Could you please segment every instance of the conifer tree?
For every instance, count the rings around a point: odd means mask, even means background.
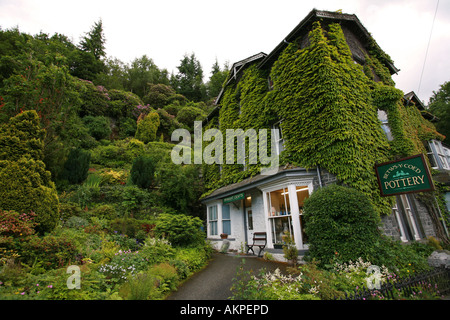
[[[0,210],[12,210],[22,213],[34,212],[36,216],[36,221],[39,225],[35,228],[41,233],[51,231],[56,225],[59,218],[59,201],[54,183],[51,180],[51,174],[46,169],[43,160],[43,139],[45,132],[40,127],[40,122],[36,111],[30,109],[10,119],[9,123],[0,126],[0,161]]]

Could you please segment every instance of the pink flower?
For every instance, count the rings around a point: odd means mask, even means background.
[[[51,285],[46,286],[49,288],[53,288],[53,286]]]

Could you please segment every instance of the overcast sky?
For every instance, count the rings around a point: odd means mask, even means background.
[[[430,96],[446,81],[450,81],[450,0],[317,0],[302,1],[280,0],[276,1],[258,0],[229,0],[225,1],[203,0],[167,0],[161,1],[145,0],[80,0],[74,1],[52,0],[0,0],[0,28],[7,29],[18,26],[20,31],[34,35],[42,31],[51,35],[57,32],[66,35],[77,44],[81,36],[88,32],[95,22],[102,18],[106,44],[107,56],[117,58],[126,63],[145,54],[152,59],[158,67],[176,73],[178,65],[184,54],[194,53],[202,65],[206,77],[210,76],[211,67],[216,58],[221,66],[228,60],[230,64],[260,52],[270,53],[282,40],[313,8],[331,11],[342,9],[344,13],[355,14],[385,52],[390,55],[400,72],[393,77],[397,87],[406,93],[413,91],[427,104]],[[421,83],[420,80],[431,33],[431,39]],[[439,5],[432,34],[432,26],[438,1]]]

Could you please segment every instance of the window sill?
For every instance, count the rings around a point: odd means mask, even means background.
[[[217,237],[207,237],[206,240],[215,241],[221,241],[225,240],[234,241],[237,239],[230,237],[232,238],[228,237],[227,239],[223,239],[219,237],[215,238]]]

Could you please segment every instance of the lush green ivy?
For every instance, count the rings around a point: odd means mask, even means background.
[[[290,43],[279,56],[270,70],[260,70],[255,63],[247,67],[237,81],[231,81],[224,89],[218,119],[222,133],[228,128],[255,129],[268,128],[280,119],[286,146],[281,158],[284,164],[288,163],[307,168],[321,167],[333,174],[344,184],[352,187],[368,195],[380,214],[390,214],[393,199],[380,197],[374,172],[374,164],[425,151],[422,141],[441,137],[430,122],[426,121],[414,105],[405,106],[403,102],[403,92],[395,88],[389,72],[384,63],[392,62],[373,40],[369,45],[364,66],[355,63],[340,24],[331,24],[324,28],[316,21],[309,35],[309,46],[300,49],[297,42]],[[259,173],[259,165],[248,166],[244,172],[240,165],[223,165],[221,174],[216,168],[213,175],[206,173],[207,187],[214,189]],[[378,116],[378,109],[386,111],[394,140],[388,141],[382,129]],[[273,90],[268,90],[268,76],[273,80]]]

